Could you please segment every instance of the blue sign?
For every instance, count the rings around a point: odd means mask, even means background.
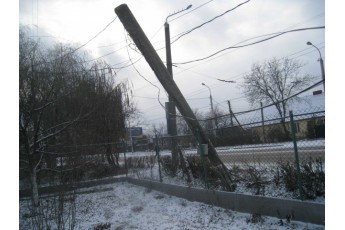
[[[128,133],[128,136],[132,136],[133,137],[142,135],[142,127],[132,127],[130,128],[126,128],[126,132]]]

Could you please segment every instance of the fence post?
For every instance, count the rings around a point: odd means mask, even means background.
[[[262,128],[263,142],[266,143],[266,137],[265,130],[264,119],[263,106],[262,102],[260,102],[261,110],[261,116],[262,124]]]
[[[126,156],[127,148],[127,142],[126,144],[125,140],[122,141],[124,150],[124,156],[125,166],[126,178],[128,173],[127,162]]]
[[[301,181],[300,168],[299,159],[297,143],[296,138],[296,129],[295,124],[293,120],[293,113],[290,109],[289,114],[290,118],[290,122],[292,137],[294,148],[295,157],[295,161],[297,172],[297,179],[298,187],[300,195],[300,199],[304,200],[303,199],[302,188]]]
[[[203,166],[204,176],[206,187],[208,190],[209,188],[207,168],[205,160],[206,156],[207,158],[208,150],[208,145],[206,144],[199,144],[199,150],[201,159]]]
[[[159,148],[157,135],[155,135],[156,141],[156,145],[155,147],[157,159],[159,168],[159,174],[160,182],[162,182],[162,178],[161,171],[160,161]]]

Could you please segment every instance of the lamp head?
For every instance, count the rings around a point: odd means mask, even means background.
[[[308,41],[307,44],[308,45],[312,45],[312,43]]]
[[[186,10],[190,9],[192,7],[192,3],[191,5],[187,6]]]
[[[203,83],[201,84],[205,86],[205,84]]]

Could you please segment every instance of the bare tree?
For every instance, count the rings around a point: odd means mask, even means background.
[[[19,45],[19,148],[20,172],[29,178],[31,184],[32,206],[36,213],[40,213],[39,184],[39,174],[46,171],[59,173],[61,180],[65,172],[72,172],[74,177],[74,171],[84,163],[80,160],[87,158],[82,155],[88,151],[99,151],[106,154],[109,163],[116,164],[113,155],[116,150],[115,144],[125,136],[125,115],[123,94],[124,88],[122,84],[115,84],[115,75],[106,63],[100,61],[95,63],[86,62],[77,52],[75,48],[65,45],[59,44],[54,47],[45,47],[41,44],[32,40],[26,34],[25,28],[20,28]],[[68,169],[61,162],[56,170],[56,159],[58,155],[68,156]],[[97,143],[98,148],[86,149],[78,146],[92,145],[96,146]],[[39,223],[39,228],[44,230],[44,223]]]
[[[301,69],[304,65],[298,61],[287,58],[280,60],[273,58],[272,59],[264,62],[262,64],[258,63],[252,65],[251,71],[252,72],[244,76],[244,83],[241,85],[248,100],[253,105],[262,102],[266,104],[274,104],[274,105],[278,112],[281,120],[282,127],[287,138],[290,136],[286,126],[285,121],[287,114],[287,104],[292,99],[288,98],[311,83],[311,76],[304,74],[305,75],[300,74]]]
[[[178,135],[192,134],[192,132],[189,127],[184,117],[179,113],[177,115],[177,127]],[[197,109],[193,109],[195,110],[193,111],[197,119],[200,121],[204,119],[204,114]],[[206,128],[202,122],[201,124],[205,130]]]

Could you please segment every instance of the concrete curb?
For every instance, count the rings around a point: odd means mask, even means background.
[[[145,187],[165,193],[174,196],[186,199],[190,201],[195,201],[228,209],[240,212],[253,213],[285,219],[289,215],[293,216],[292,220],[324,225],[325,223],[325,205],[319,203],[286,199],[272,198],[268,197],[240,194],[236,193],[201,189],[162,183],[148,180],[142,180],[131,178],[127,178],[127,182],[137,185]]]
[[[163,183],[156,181],[122,177],[120,178],[112,178],[81,182],[75,185],[80,188],[90,187],[103,184],[109,184],[119,182],[126,182],[158,191],[174,196],[186,199],[190,201],[195,201],[228,209],[235,211],[270,216],[285,219],[289,215],[293,216],[292,220],[324,225],[325,223],[325,205],[323,204],[313,202],[274,198],[259,196],[241,194],[237,193],[202,189],[176,185]],[[39,188],[40,194],[54,193],[61,190],[62,186],[54,186],[50,187]],[[20,190],[20,197],[26,197],[31,195],[30,190]],[[73,189],[71,185],[62,189],[69,191]]]

